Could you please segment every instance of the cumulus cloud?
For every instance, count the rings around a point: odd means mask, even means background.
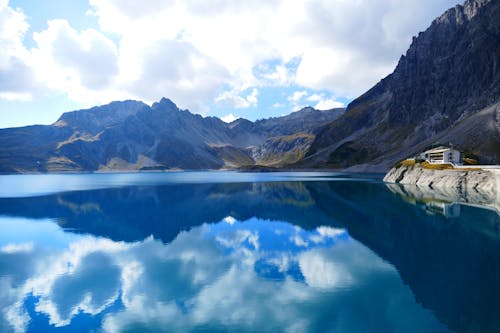
[[[259,85],[264,86],[279,86],[284,87],[289,86],[293,84],[295,80],[295,75],[297,67],[300,62],[300,57],[295,57],[297,58],[292,58],[289,62],[285,63],[284,61],[276,60],[272,60],[268,62],[264,62],[256,65],[253,70],[253,73]]]
[[[67,94],[71,99],[86,102],[106,102],[114,99],[135,98],[150,102],[166,96],[174,100],[182,107],[198,112],[208,112],[211,103],[238,108],[254,107],[258,105],[258,93],[265,87],[283,87],[293,85],[299,88],[327,91],[334,96],[355,97],[362,93],[391,71],[411,41],[411,37],[427,27],[433,18],[459,1],[455,0],[437,1],[432,0],[404,2],[394,0],[370,1],[317,0],[311,1],[235,1],[221,0],[208,2],[172,0],[142,3],[126,0],[91,0],[88,14],[97,17],[99,29],[76,30],[70,20],[49,20],[47,29],[33,33],[36,47],[29,51],[22,42],[29,25],[22,12],[11,7],[3,0],[0,4],[0,99],[29,99],[34,91],[41,88]],[[318,109],[340,105],[330,98],[316,101]]]
[[[305,90],[299,90],[301,91],[296,91],[286,98],[292,105],[292,109],[296,110],[310,102],[314,102],[315,104],[314,108],[320,110],[326,110],[343,107],[345,106],[343,102],[338,101],[333,97],[329,97],[322,93],[321,94],[315,93],[310,94]],[[282,106],[279,103],[278,106]]]
[[[48,21],[48,28],[42,32],[34,33],[34,39],[39,47],[32,51],[34,59],[39,62],[38,67],[38,72],[48,82],[56,82],[63,87],[68,84],[75,86],[81,85],[84,89],[98,90],[113,84],[113,79],[118,73],[118,51],[113,42],[101,33],[93,29],[85,30],[79,32],[72,28],[68,21],[60,19]]]
[[[286,99],[288,99],[288,101],[296,103],[300,101],[308,94],[307,91],[303,90],[301,91],[296,91]]]
[[[28,242],[24,243],[10,243],[1,247],[0,248],[0,252],[7,253],[25,252],[29,252],[33,250],[33,246],[34,246],[33,242]]]
[[[202,4],[198,1],[169,1],[153,10],[147,10],[150,6],[138,11],[125,0],[90,1],[104,29],[125,35],[132,29],[143,32],[154,27],[162,28],[159,33],[170,38],[179,37],[193,44],[203,53],[223,64],[231,74],[239,74],[232,78],[240,84],[251,84],[255,77],[251,75],[252,69],[271,59],[281,59],[285,62],[296,57],[302,58],[298,66],[296,82],[311,88],[327,89],[352,95],[361,93],[390,71],[411,40],[411,36],[426,27],[435,16],[458,2],[450,0],[438,3],[431,1],[409,3],[390,0],[375,2],[364,0],[355,2],[318,0],[305,2],[265,1],[253,1],[249,3],[237,1],[220,1],[216,3]],[[279,64],[272,66],[267,78],[285,84],[290,76],[285,66]]]
[[[214,99],[218,103],[230,106],[236,108],[246,108],[252,106],[257,106],[258,100],[258,88],[253,88],[250,93],[245,96],[240,96],[238,92],[233,90],[234,91],[226,91],[221,94]]]
[[[8,1],[0,1],[0,98],[10,100],[29,100],[31,97],[31,92],[34,88],[34,74],[30,65],[30,55],[28,50],[24,47],[23,42],[24,37],[29,27],[26,21],[26,17],[20,10],[14,9],[8,6]]]
[[[220,118],[223,121],[227,123],[230,123],[234,121],[239,118],[231,113],[225,116]],[[230,223],[229,216],[227,222]]]
[[[191,43],[175,40],[162,39],[138,45],[134,43],[122,43],[121,50],[130,58],[121,65],[127,67],[139,66],[140,76],[136,79],[130,79],[130,84],[123,86],[125,90],[131,91],[142,99],[149,101],[154,101],[160,96],[169,96],[177,103],[183,107],[203,112],[203,102],[210,101],[222,85],[228,82],[228,74],[225,68],[195,48]],[[240,107],[244,107],[248,103],[255,103],[251,95],[234,102]],[[140,54],[135,51],[138,47],[142,48]]]
[[[323,110],[327,110],[335,108],[340,108],[345,106],[343,102],[337,101],[333,99],[323,99],[325,100],[320,100],[315,106],[316,109]]]

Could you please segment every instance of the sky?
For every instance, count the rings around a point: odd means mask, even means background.
[[[413,36],[426,29],[434,18],[462,1],[452,0],[299,0],[295,1],[277,0],[150,0],[146,1],[126,0],[0,0],[0,128],[54,123],[63,112],[105,104],[115,100],[135,99],[150,104],[166,96],[181,108],[207,116],[216,116],[226,121],[241,117],[252,120],[283,115],[307,106],[323,109],[344,106],[392,72],[400,57],[408,49]]]

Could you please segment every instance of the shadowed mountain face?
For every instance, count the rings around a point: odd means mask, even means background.
[[[402,56],[395,70],[371,89],[351,103],[342,117],[321,129],[301,164],[307,166],[349,167],[356,165],[360,168],[385,170],[396,161],[422,150],[426,146],[437,143],[452,144],[463,151],[477,154],[483,163],[500,163],[500,2],[488,0],[466,0],[463,6],[457,6],[447,11],[433,22],[429,28],[414,38],[406,54]]]
[[[65,113],[51,126],[32,126],[0,130],[0,172],[125,170],[164,169],[178,168],[183,169],[215,169],[257,164],[278,166],[287,163],[293,163],[303,157],[314,136],[314,131],[319,127],[339,117],[344,109],[335,109],[324,111],[307,108],[283,117],[260,120],[254,123],[242,118],[228,124],[215,117],[203,117],[178,108],[172,101],[164,98],[150,107],[142,102],[133,101],[113,102],[107,105]]]

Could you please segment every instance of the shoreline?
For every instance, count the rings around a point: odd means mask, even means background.
[[[59,171],[37,172],[0,172],[0,175],[43,175],[66,174],[111,174],[134,173],[164,173],[187,172],[229,172],[252,173],[262,173],[301,172],[315,172],[355,174],[377,174],[384,175],[384,172],[366,172],[346,171],[346,169],[311,168],[298,169],[294,168],[271,168],[263,167],[265,168],[248,169],[244,168],[212,169],[180,169],[148,170],[130,170],[126,169],[120,170],[106,170],[84,171]]]
[[[415,186],[418,190],[428,194],[436,195],[449,198],[450,201],[459,202],[475,202],[495,206],[498,211],[500,206],[500,169],[493,165],[490,169],[483,169],[479,168],[475,169],[461,168],[439,170],[433,169],[426,169],[419,165],[401,165],[391,169],[384,177],[383,180],[386,184],[396,184],[402,186]]]

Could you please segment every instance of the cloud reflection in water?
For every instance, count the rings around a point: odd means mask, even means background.
[[[45,316],[50,324],[59,327],[71,326],[75,318],[84,314],[101,318],[102,329],[107,332],[149,329],[155,331],[188,331],[201,328],[267,331],[300,331],[333,328],[338,332],[357,331],[389,331],[395,329],[416,332],[445,329],[431,315],[416,304],[410,291],[404,286],[394,268],[349,236],[345,230],[324,226],[308,231],[284,222],[252,218],[243,222],[227,217],[218,223],[201,225],[180,233],[171,243],[165,244],[152,237],[132,243],[119,242],[99,237],[69,233],[60,228],[43,231],[44,222],[1,217],[0,224],[3,228],[12,223],[22,223],[25,234],[38,233],[38,238],[29,248],[24,235],[11,236],[8,244],[1,244],[0,263],[9,270],[0,273],[2,319],[0,326],[1,331],[27,331],[32,316],[26,305],[27,299],[34,297],[34,311]],[[406,313],[420,318],[411,325],[397,318]],[[118,304],[120,311],[109,311]],[[377,299],[377,307],[373,309],[373,298]],[[56,247],[51,239],[60,239]]]

